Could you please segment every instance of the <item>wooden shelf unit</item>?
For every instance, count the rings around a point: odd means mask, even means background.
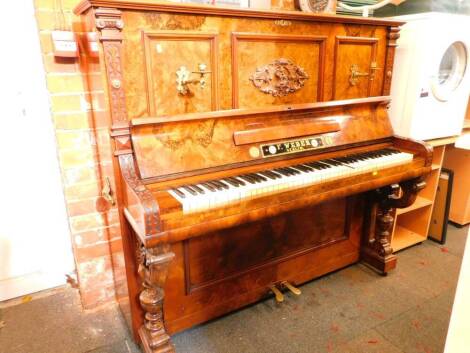
[[[396,215],[398,216],[405,213],[424,207],[429,206],[433,204],[432,200],[429,199],[425,197],[419,196],[418,196],[415,202],[410,206],[406,208],[396,210]]]
[[[397,209],[395,216],[395,221],[391,244],[394,252],[401,250],[408,247],[422,242],[427,239],[428,232],[432,214],[432,210],[437,188],[445,150],[445,145],[446,141],[442,140],[442,145],[438,142],[430,142],[434,147],[432,170],[426,179],[426,187],[419,192],[417,199],[414,204],[407,208],[403,209]]]
[[[399,251],[410,246],[410,242],[413,246],[413,244],[422,243],[427,238],[413,231],[403,227],[396,227],[394,234],[393,247],[394,252]]]

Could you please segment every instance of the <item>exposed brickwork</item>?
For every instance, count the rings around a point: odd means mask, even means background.
[[[57,0],[35,0],[36,16],[47,84],[50,95],[51,114],[56,131],[57,144],[72,239],[82,301],[85,308],[93,308],[103,303],[113,301],[115,296],[112,266],[112,261],[124,267],[119,230],[119,220],[116,208],[104,207],[100,194],[105,176],[113,181],[110,140],[108,131],[109,117],[105,110],[105,100],[102,81],[99,71],[99,65],[92,65],[93,72],[81,72],[82,61],[74,58],[55,58],[52,51],[51,31],[64,26],[68,29],[77,28],[78,18],[72,14],[72,9],[80,0],[61,0],[64,13],[65,23],[57,23]],[[124,271],[118,269],[115,274],[120,279],[124,278]],[[89,88],[89,83],[93,83],[93,89]]]
[[[83,70],[84,60],[72,58],[55,58],[52,51],[51,31],[64,27],[80,33],[79,19],[72,14],[72,10],[80,0],[61,0],[64,15],[57,22],[57,0],[34,0],[44,66],[50,98],[52,117],[55,129],[65,195],[82,301],[85,308],[92,308],[115,299],[115,290],[123,292],[124,264],[120,239],[117,209],[104,207],[100,194],[105,177],[109,177],[114,186],[109,135],[109,114],[105,111],[106,105],[99,63],[95,60],[88,64],[87,70]],[[291,9],[293,0],[273,0],[273,6]],[[117,287],[113,282],[112,264]]]

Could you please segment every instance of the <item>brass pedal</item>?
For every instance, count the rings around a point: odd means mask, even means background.
[[[294,286],[288,282],[286,281],[284,281],[280,284],[285,287],[289,290],[294,294],[298,296],[301,295],[301,290],[298,288]]]
[[[270,290],[274,293],[276,301],[279,303],[282,303],[284,300],[284,296],[281,292],[275,285],[271,285],[270,287],[269,285]]]

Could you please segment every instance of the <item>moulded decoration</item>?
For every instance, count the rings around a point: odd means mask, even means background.
[[[255,73],[250,76],[250,79],[255,87],[259,89],[262,93],[270,94],[275,97],[285,96],[295,92],[302,88],[309,76],[303,69],[295,64],[290,60],[281,58],[265,66],[258,68]]]

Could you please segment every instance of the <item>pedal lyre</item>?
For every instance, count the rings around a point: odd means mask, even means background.
[[[301,295],[301,290],[298,288],[294,286],[288,282],[286,281],[284,281],[280,284],[285,287],[289,290],[294,294],[298,296]]]
[[[276,301],[279,303],[282,303],[284,300],[284,296],[281,292],[275,285],[271,285],[270,287],[269,285],[270,290],[274,293]]]

